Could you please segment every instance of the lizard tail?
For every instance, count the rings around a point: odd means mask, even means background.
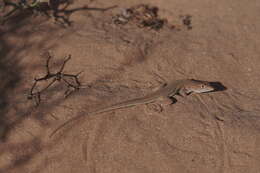
[[[120,109],[122,108],[135,106],[137,105],[149,103],[154,101],[153,97],[157,98],[157,95],[154,96],[145,98],[140,98],[134,99],[127,101],[115,104],[111,106],[100,109],[87,113],[83,115],[80,115],[76,116],[65,122],[58,127],[51,133],[49,137],[51,138],[54,134],[62,128],[64,127],[73,121],[79,120],[81,118],[85,117],[86,115],[103,113],[104,112],[111,111],[116,109]]]
[[[58,132],[59,130],[67,125],[72,122],[80,119],[81,118],[85,117],[85,115],[80,115],[76,116],[65,122],[55,129],[49,136],[49,138],[52,138],[53,135],[56,134],[57,130]]]

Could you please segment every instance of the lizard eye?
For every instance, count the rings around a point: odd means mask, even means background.
[[[201,88],[205,88],[205,85],[203,84],[202,83]]]

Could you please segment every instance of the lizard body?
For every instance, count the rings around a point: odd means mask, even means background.
[[[182,96],[186,96],[193,92],[196,93],[202,93],[207,92],[215,90],[214,89],[208,82],[191,79],[185,79],[183,80],[177,80],[164,86],[158,90],[146,96],[130,100],[125,101],[106,107],[93,111],[86,113],[87,115],[92,114],[97,114],[113,110],[129,107],[138,105],[143,104],[151,103],[159,99],[160,98],[171,98],[176,95],[178,94]],[[60,129],[62,128],[72,121],[76,120],[86,115],[79,115],[67,121],[61,125],[52,132],[50,136],[51,137]]]

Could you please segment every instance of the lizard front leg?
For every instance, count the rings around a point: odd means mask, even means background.
[[[181,88],[180,90],[179,88],[178,95],[183,96],[181,97],[187,96],[191,93],[189,92],[188,91],[186,88]]]

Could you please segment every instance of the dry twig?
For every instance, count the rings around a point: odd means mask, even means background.
[[[51,72],[49,66],[50,59],[52,58],[52,57],[48,51],[47,54],[47,59],[45,67],[46,67],[46,75],[40,78],[35,78],[34,81],[27,98],[30,99],[34,99],[37,107],[40,104],[41,100],[41,94],[54,84],[55,82],[59,82],[63,81],[66,85],[67,86],[67,90],[65,92],[65,98],[69,96],[72,92],[80,89],[82,85],[81,84],[79,81],[78,76],[82,73],[80,72],[75,75],[71,74],[63,73],[63,71],[67,62],[71,59],[71,55],[67,55],[69,56],[65,59],[58,72],[54,73]],[[48,80],[51,79],[53,80],[44,88],[39,91],[35,91],[35,88],[39,82]],[[76,84],[69,82],[69,80],[67,79],[74,79],[75,83]]]

